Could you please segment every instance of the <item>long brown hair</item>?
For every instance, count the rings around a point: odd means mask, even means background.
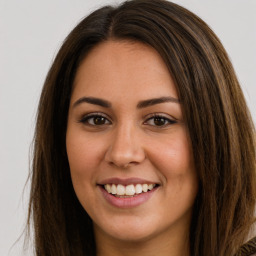
[[[195,166],[199,176],[200,188],[195,204],[190,233],[191,256],[220,256],[233,255],[246,239],[254,220],[254,209],[256,201],[255,148],[254,127],[235,73],[225,50],[214,33],[200,18],[182,7],[164,0],[132,0],[115,7],[108,6],[98,9],[80,22],[68,36],[58,53],[47,76],[42,92],[39,105],[35,132],[28,223],[33,225],[35,241],[35,251],[37,256],[96,255],[91,220],[76,198],[72,185],[66,151],[65,138],[68,111],[73,81],[80,62],[94,46],[106,40],[133,40],[142,42],[156,49],[165,62],[176,85],[192,144]]]

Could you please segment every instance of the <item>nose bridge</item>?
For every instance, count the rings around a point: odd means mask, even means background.
[[[139,134],[139,128],[135,126],[132,122],[126,122],[118,125],[114,128],[109,147],[106,154],[106,160],[110,163],[115,165],[119,167],[127,167],[128,165],[141,163],[145,157],[142,143]]]

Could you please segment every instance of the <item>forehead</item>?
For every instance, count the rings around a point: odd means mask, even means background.
[[[161,57],[156,50],[151,47],[139,42],[123,41],[107,41],[98,45],[92,49],[82,62],[77,72],[74,83],[74,88],[72,98],[82,96],[108,97],[109,100],[122,96],[123,99],[131,97],[146,97],[144,98],[168,96],[177,97],[176,89],[167,67]]]

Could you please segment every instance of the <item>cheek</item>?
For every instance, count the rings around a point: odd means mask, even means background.
[[[90,185],[94,184],[96,182],[95,178],[97,174],[97,165],[99,164],[103,154],[101,154],[102,150],[102,143],[95,143],[95,138],[89,138],[82,133],[71,128],[67,131],[66,142],[66,146],[71,175],[73,185],[76,192],[80,190],[85,190],[89,189]]]
[[[156,141],[153,145],[150,150],[151,159],[152,159],[155,165],[161,171],[165,177],[172,177],[181,178],[185,175],[190,175],[188,174],[194,173],[194,166],[192,152],[190,143],[185,131],[179,130],[173,135],[168,138],[164,138],[161,140]]]
[[[74,189],[78,199],[85,209],[90,211],[91,204],[94,205],[94,195],[93,188],[95,187],[96,181],[97,169],[95,166],[97,165],[99,156],[98,157],[99,149],[95,146],[99,144],[93,143],[93,140],[89,140],[80,132],[75,129],[70,129],[67,131],[66,142],[66,146],[68,158],[70,169],[71,177]]]
[[[154,143],[154,147],[151,147],[150,153],[150,157],[154,165],[159,172],[162,178],[164,184],[166,194],[174,200],[178,198],[184,197],[184,200],[193,200],[193,199],[197,193],[198,187],[198,177],[196,172],[194,166],[193,156],[189,138],[188,137],[185,129],[179,129],[173,135],[168,138],[158,141]]]
[[[158,145],[158,147],[154,148],[154,162],[161,175],[164,182],[163,191],[167,198],[168,202],[172,202],[171,204],[172,212],[174,207],[178,213],[185,212],[193,206],[198,190],[198,177],[194,165],[193,156],[191,147],[189,139],[183,133],[179,134],[172,139],[166,140],[162,143]],[[153,158],[153,151],[152,153],[152,160]],[[160,152],[160,147],[162,149]]]
[[[88,137],[83,134],[79,134],[79,132],[75,132],[69,131],[67,133],[66,139],[66,143],[68,158],[70,166],[71,172],[75,171],[76,172],[86,173],[87,171],[88,170],[95,166],[102,158],[103,153],[102,148],[102,143],[97,143],[97,139],[94,139],[93,136]]]

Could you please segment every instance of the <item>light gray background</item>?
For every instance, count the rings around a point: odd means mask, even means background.
[[[42,1],[26,0],[0,0],[0,204],[0,255],[25,255],[21,250],[22,245],[21,241],[12,246],[23,230],[26,216],[28,196],[28,188],[23,191],[29,169],[29,149],[32,139],[36,109],[44,79],[51,63],[64,38],[82,17],[103,4],[122,2],[120,1],[67,0],[58,1],[46,0]],[[193,11],[206,21],[219,36],[230,56],[245,94],[254,119],[256,121],[256,74],[256,0],[176,0],[176,2]],[[29,251],[26,255],[32,255]]]

